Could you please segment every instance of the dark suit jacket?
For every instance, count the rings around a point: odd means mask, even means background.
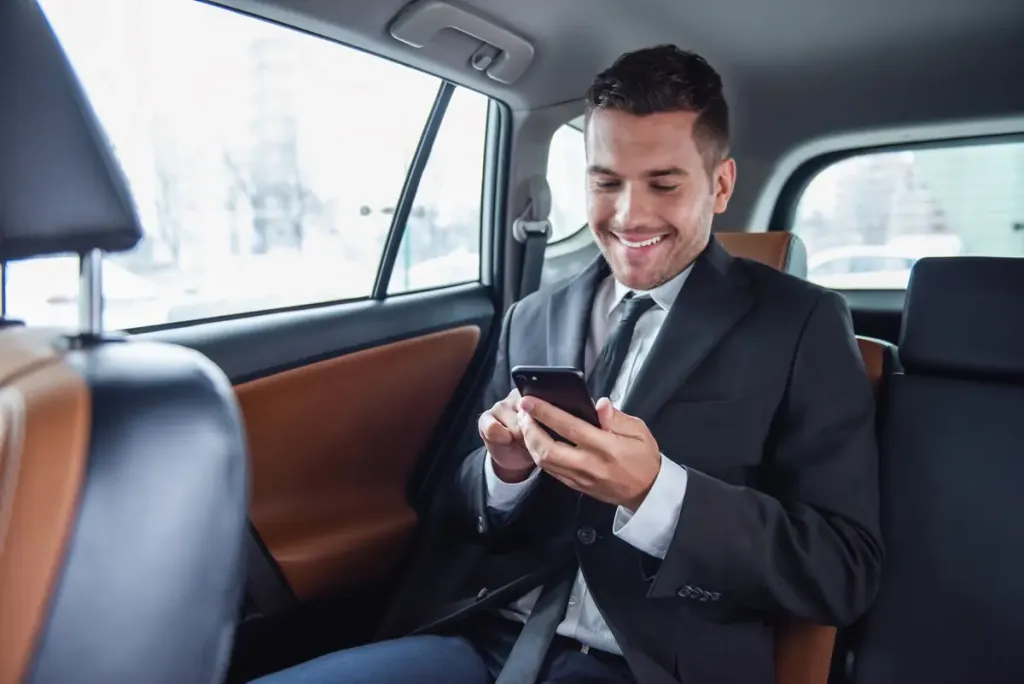
[[[400,598],[390,624],[410,626],[442,616],[428,631],[488,605],[503,604],[537,584],[552,565],[575,553],[601,611],[640,682],[772,682],[774,626],[785,615],[837,626],[852,623],[868,606],[878,587],[883,554],[879,530],[879,501],[873,396],[842,296],[755,262],[730,257],[714,238],[696,262],[621,410],[644,419],[665,455],[689,469],[688,487],[674,538],[663,561],[647,555],[612,534],[613,507],[572,491],[545,473],[508,519],[496,520],[484,508],[483,448],[469,452],[439,503],[441,523],[431,547],[434,554]],[[521,364],[582,366],[593,296],[609,268],[600,257],[585,272],[564,284],[530,295],[512,307],[504,318],[493,376],[484,395],[488,407],[511,391],[510,367]]]

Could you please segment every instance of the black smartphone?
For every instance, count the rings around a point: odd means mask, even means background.
[[[517,366],[511,369],[512,380],[522,396],[533,396],[543,400],[595,426],[600,426],[598,414],[582,372],[574,367]],[[546,431],[560,441],[571,443],[546,426],[542,424]]]

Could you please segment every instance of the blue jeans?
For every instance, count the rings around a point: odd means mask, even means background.
[[[329,654],[256,680],[250,684],[492,684],[499,666],[492,657],[484,658],[465,637],[422,635],[375,643]],[[553,649],[546,659],[539,678],[541,684],[635,684],[624,663],[621,667],[611,667],[577,651]]]
[[[492,679],[485,661],[467,639],[457,636],[422,635],[374,643],[325,655],[277,673],[254,680],[253,684],[490,684]]]

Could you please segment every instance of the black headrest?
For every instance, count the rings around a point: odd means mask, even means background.
[[[66,252],[83,253],[90,250],[119,251],[130,249],[141,239],[142,229],[123,174],[115,159],[91,107],[53,31],[35,0],[0,0],[0,261]]]
[[[998,380],[1024,379],[1024,259],[988,257],[934,257],[920,259],[913,267],[905,303],[899,351],[900,360],[908,372],[935,372]]]

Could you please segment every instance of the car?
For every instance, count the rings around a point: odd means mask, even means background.
[[[760,259],[795,236],[808,246],[808,280],[843,295],[875,390],[899,357],[909,278],[929,256],[1024,257],[1024,1],[1008,0],[905,2],[586,0],[328,2],[308,0],[39,0],[122,164],[146,222],[146,241],[168,264],[159,281],[109,259],[103,266],[108,329],[129,329],[128,339],[181,345],[209,357],[231,382],[245,428],[252,479],[246,592],[226,681],[240,683],[316,656],[373,640],[437,505],[442,481],[477,414],[505,312],[532,289],[535,270],[545,285],[578,274],[600,254],[586,220],[584,93],[595,75],[626,51],[669,42],[700,52],[721,72],[729,100],[739,183],[714,231],[762,238]],[[901,563],[923,542],[936,551],[908,574],[910,587],[881,594],[915,603],[893,614],[892,632],[874,643],[892,681],[1018,682],[1023,668],[1021,640],[1019,441],[992,443],[988,434],[1014,427],[1016,379],[974,403],[948,405],[946,419],[907,408],[893,423],[903,430],[963,427],[970,437],[919,444],[959,450],[955,469],[934,474],[940,459],[896,453],[883,467],[916,467],[885,500],[921,505],[911,520],[935,524],[917,538],[887,537],[888,562]],[[32,325],[75,326],[78,304],[77,257],[59,255],[6,264],[6,314]],[[857,684],[861,630],[797,622],[778,650],[779,682]],[[1006,336],[993,355],[1012,355],[1023,293],[996,279],[991,290],[1006,307]],[[683,621],[705,607],[728,623],[742,610],[658,598]],[[515,235],[515,222],[554,229],[550,243]],[[1000,486],[975,476],[981,469],[1002,469]],[[183,547],[201,575],[203,554]],[[0,102],[0,109],[18,105],[17,91]],[[416,207],[445,221],[418,220]],[[168,640],[181,626],[167,622]]]

